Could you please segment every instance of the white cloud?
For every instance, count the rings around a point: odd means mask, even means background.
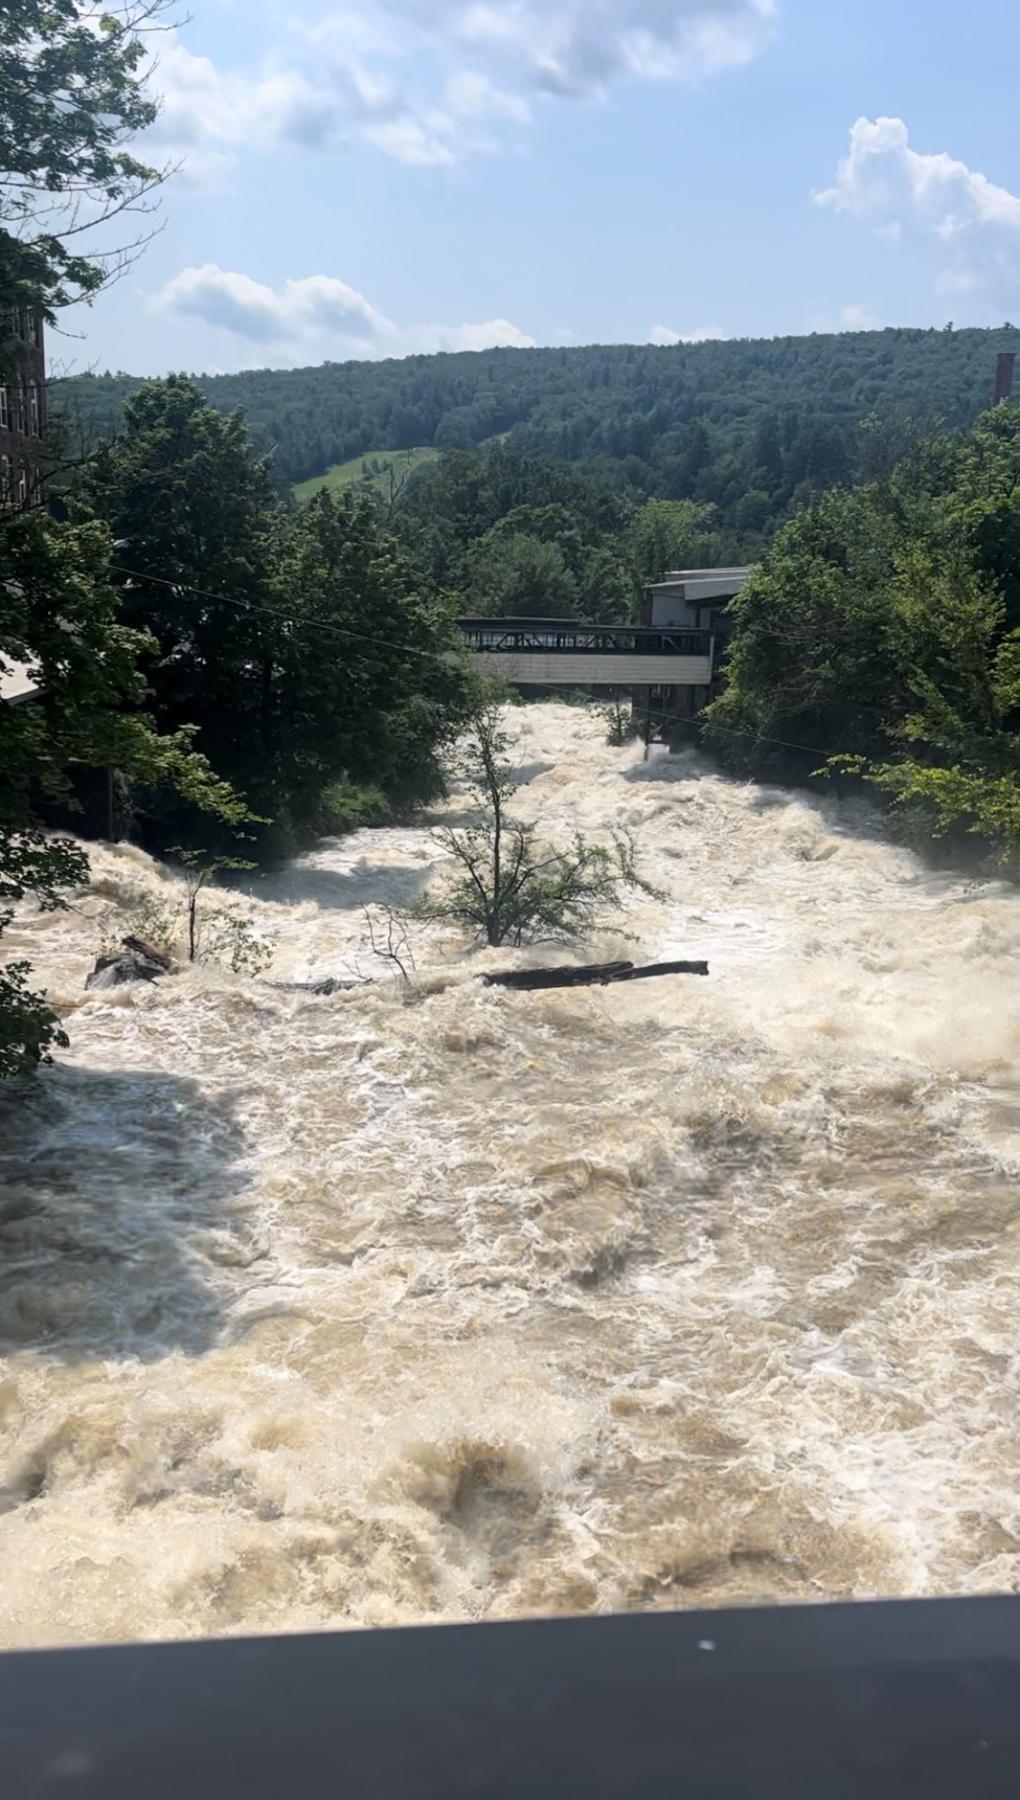
[[[842,307],[839,318],[840,329],[847,331],[868,331],[878,329],[878,321],[865,305],[852,303]]]
[[[151,303],[159,312],[182,321],[195,320],[249,344],[270,347],[275,361],[321,360],[330,355],[365,357],[399,356],[416,352],[479,350],[496,346],[533,347],[534,341],[512,322],[501,318],[452,326],[425,324],[398,327],[356,290],[334,277],[319,275],[287,280],[275,289],[241,272],[224,270],[213,263],[184,269],[153,296]]]
[[[921,245],[933,260],[938,290],[972,292],[993,303],[1014,300],[1020,275],[1020,198],[944,152],[922,154],[911,147],[907,125],[900,118],[882,117],[872,120],[860,117],[851,129],[849,154],[839,163],[835,185],[814,193],[815,203],[869,223],[878,235],[895,244],[910,238]]]
[[[841,308],[838,313],[822,310],[812,312],[807,319],[804,328],[812,334],[831,335],[843,332],[871,331],[881,329],[880,321],[863,304],[849,303]]]
[[[418,167],[448,165],[456,161],[456,153],[443,130],[443,121],[429,123],[410,116],[403,116],[364,126],[364,135],[368,140],[401,162]]]
[[[191,317],[258,343],[282,343],[321,334],[379,340],[392,335],[396,328],[359,293],[339,280],[321,275],[286,281],[280,289],[271,288],[240,272],[226,271],[214,263],[184,269],[160,290],[153,301],[160,312]]]
[[[299,69],[266,69],[254,77],[238,72],[222,72],[209,58],[191,53],[176,36],[169,36],[161,49],[152,78],[153,92],[162,95],[161,115],[149,134],[150,140],[191,162],[194,157],[201,164],[212,156],[220,166],[230,161],[225,152],[259,141],[271,144],[285,142],[308,148],[321,148],[338,140],[345,120],[335,97]]]
[[[493,148],[529,124],[533,94],[575,98],[599,94],[617,80],[693,80],[744,64],[765,48],[782,0],[356,0],[321,21],[294,26],[285,49],[257,67],[220,68],[207,57],[195,55],[173,34],[164,40],[155,66],[154,91],[164,94],[164,110],[149,140],[183,161],[188,179],[217,177],[243,149],[272,149],[280,145],[316,150],[334,149],[360,138],[411,166],[441,166]]]
[[[445,87],[445,100],[454,115],[465,119],[502,118],[511,120],[519,124],[527,124],[532,113],[527,100],[520,96],[500,90],[486,74],[461,68],[448,76]]]
[[[413,327],[405,335],[413,341],[413,348],[422,351],[475,351],[496,347],[533,348],[536,341],[509,321],[498,318],[483,323],[462,325],[454,327],[432,326]]]
[[[725,339],[726,334],[718,327],[704,327],[685,333],[660,324],[653,327],[649,334],[648,344],[664,347],[682,344],[693,345]]]
[[[457,41],[544,92],[573,97],[600,92],[613,80],[627,76],[650,79],[697,77],[744,64],[763,48],[779,11],[779,0],[389,0],[390,8],[432,32]]]

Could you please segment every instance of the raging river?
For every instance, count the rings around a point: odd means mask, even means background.
[[[658,896],[633,895],[619,936],[594,938],[585,956],[709,957],[712,977],[529,995],[483,988],[478,971],[522,954],[469,953],[434,931],[418,944],[419,976],[318,999],[208,968],[108,992],[83,990],[100,942],[126,929],[131,907],[173,882],[134,847],[92,846],[93,886],[65,915],[21,915],[5,944],[65,1008],[73,1048],[37,1080],[0,1093],[0,1645],[14,1646],[758,1601],[1014,1590],[1020,1585],[1020,896],[1004,884],[935,873],[883,838],[864,808],[730,781],[694,758],[608,749],[600,721],[556,702],[511,714],[523,784],[514,806],[550,834],[629,827]],[[277,943],[272,981],[381,973],[367,949],[363,905],[409,900],[435,875],[440,855],[425,822],[324,843],[236,900]]]

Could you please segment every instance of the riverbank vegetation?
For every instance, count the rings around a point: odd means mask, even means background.
[[[21,901],[56,909],[87,879],[88,856],[71,840],[43,829],[83,821],[85,793],[101,778],[104,831],[129,829],[152,848],[228,860],[277,854],[317,833],[374,821],[440,787],[440,750],[456,733],[470,701],[470,685],[457,658],[447,610],[365,494],[321,495],[300,511],[283,502],[240,414],[223,417],[185,379],[137,386],[116,437],[95,454],[70,455],[70,420],[34,460],[22,505],[13,491],[0,494],[0,672],[18,683],[0,703],[0,936]],[[128,268],[149,239],[155,195],[169,170],[138,161],[130,144],[158,116],[147,33],[173,17],[172,0],[127,4],[95,25],[72,4],[14,0],[0,22],[0,129],[7,173],[0,201],[0,320],[38,318],[53,326],[62,308],[92,297]],[[0,967],[0,1075],[24,1073],[65,1039],[23,959]],[[0,382],[26,378],[6,329],[0,336]],[[59,520],[43,506],[46,474],[60,496]]]
[[[429,797],[440,787],[439,751],[458,728],[467,696],[449,615],[364,495],[323,493],[298,511],[280,506],[240,417],[221,418],[184,377],[145,385],[128,404],[123,438],[91,460],[70,495],[73,516],[102,520],[118,546],[113,570],[127,623],[143,625],[157,643],[146,669],[149,707],[161,730],[193,726],[208,757],[265,823],[255,827],[258,854],[278,854],[317,833],[386,820],[390,807]],[[148,825],[150,841],[173,842],[186,821],[164,808]]]
[[[827,495],[784,527],[734,605],[735,629],[724,692],[707,713],[707,740],[729,767],[777,778],[817,769],[861,777],[888,801],[905,833],[920,846],[941,837],[958,844],[975,836],[1007,864],[1020,862],[1020,408],[1005,405],[984,416],[970,433],[937,438],[900,463],[885,481]]]
[[[0,935],[22,899],[58,907],[87,877],[87,857],[68,840],[45,837],[40,827],[80,817],[83,771],[110,771],[108,818],[155,850],[190,849],[267,859],[323,833],[387,820],[392,810],[432,796],[442,785],[440,757],[467,713],[473,689],[458,658],[448,613],[364,496],[322,494],[299,512],[279,506],[240,419],[222,420],[186,380],[148,384],[132,399],[123,439],[87,464],[68,493],[66,522],[35,512],[0,515],[0,658],[31,671],[36,697],[0,707]],[[15,962],[0,976],[0,1074],[22,1073],[64,1041],[58,1023],[30,982],[28,965]]]

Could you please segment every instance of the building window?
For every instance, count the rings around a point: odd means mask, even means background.
[[[26,432],[26,398],[24,384],[20,381],[15,388],[14,428],[22,437]]]
[[[10,419],[8,397],[8,390],[6,385],[0,385],[0,429],[8,430]]]
[[[30,341],[37,348],[41,347],[42,339],[42,320],[40,312],[34,311],[30,315]]]
[[[33,437],[38,437],[40,432],[39,388],[37,383],[33,381],[29,387],[29,422],[30,432]]]
[[[23,465],[19,473],[17,489],[18,501],[19,506],[23,507],[27,506],[29,489],[27,468]]]
[[[10,502],[12,496],[11,489],[11,465],[9,456],[3,454],[0,458],[0,506],[6,507]]]

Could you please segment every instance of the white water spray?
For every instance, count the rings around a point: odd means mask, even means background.
[[[457,957],[436,937],[423,946],[427,999],[393,985],[316,1000],[200,968],[154,986],[83,993],[100,939],[122,928],[124,905],[167,881],[137,850],[93,849],[94,889],[68,915],[24,916],[6,943],[69,1006],[73,1051],[31,1088],[0,1092],[0,1449],[1,1643],[8,1646],[763,1600],[1010,1590],[1020,1577],[1020,1451],[1014,1410],[1020,1271],[1020,1018],[1015,1004],[1020,898],[1004,885],[940,876],[876,838],[865,812],[729,782],[685,756],[642,765],[579,710],[551,703],[511,715],[528,781],[514,805],[551,832],[628,826],[663,901],[635,895],[624,923],[642,960],[708,955],[712,979],[524,995],[484,989],[471,974],[500,956]],[[367,832],[319,849],[256,887],[258,923],[278,936],[274,980],[374,972],[360,906],[411,898],[433,874],[437,853],[424,828]]]

